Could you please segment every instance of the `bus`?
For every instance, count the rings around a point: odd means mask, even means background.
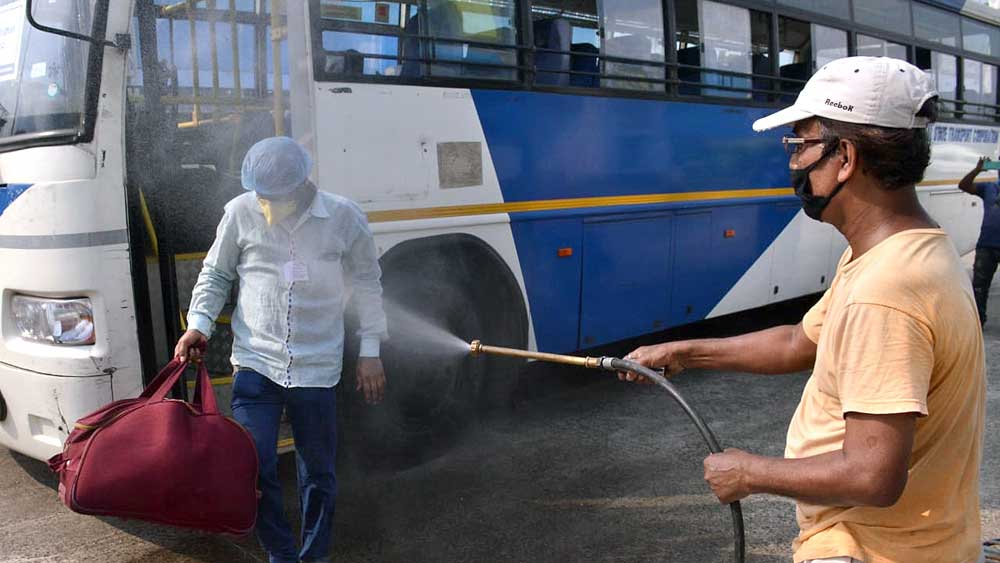
[[[506,402],[516,382],[515,366],[441,350],[430,336],[436,331],[503,346],[569,353],[824,291],[847,244],[831,227],[806,219],[790,187],[780,131],[754,134],[751,122],[791,102],[813,71],[830,60],[854,54],[903,58],[930,72],[941,95],[942,120],[931,128],[933,162],[918,190],[921,201],[964,254],[975,246],[982,208],[956,185],[980,155],[996,157],[1000,141],[997,70],[1000,59],[1000,11],[982,3],[944,0],[416,0],[410,2],[327,0],[0,0],[0,445],[42,460],[59,451],[76,418],[112,400],[134,396],[172,353],[198,272],[226,202],[240,193],[239,168],[245,150],[264,136],[289,135],[307,147],[315,162],[311,178],[319,188],[351,198],[366,211],[380,255],[391,335],[383,350],[390,391],[382,408],[347,408],[350,429],[384,457],[438,446],[481,408]],[[231,379],[225,311],[206,357],[224,404]]]

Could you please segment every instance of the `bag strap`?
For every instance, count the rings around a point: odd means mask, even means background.
[[[196,386],[195,393],[192,402],[197,408],[198,406],[203,414],[219,414],[216,398],[207,367],[204,361],[198,363]]]
[[[159,401],[164,399],[167,394],[184,372],[187,367],[188,362],[174,358],[163,368],[157,376],[143,391],[138,398],[145,398],[147,402]]]
[[[164,399],[170,390],[184,373],[188,365],[188,361],[181,362],[178,358],[174,357],[160,372],[157,376],[146,388],[140,396],[140,398],[146,398],[147,402],[152,401],[159,401]],[[204,355],[208,346],[204,343],[200,343],[194,346]]]

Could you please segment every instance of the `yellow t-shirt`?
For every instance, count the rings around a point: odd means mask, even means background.
[[[795,561],[847,555],[868,563],[973,563],[980,553],[979,475],[985,410],[984,345],[970,281],[947,234],[938,229],[914,229],[894,234],[854,261],[849,247],[842,257],[830,288],[803,319],[804,332],[817,346],[817,359],[787,433],[786,458],[804,458],[843,449],[846,412],[877,414],[918,412],[906,487],[898,502],[889,508],[821,506],[799,501],[796,507],[800,533],[793,546]]]

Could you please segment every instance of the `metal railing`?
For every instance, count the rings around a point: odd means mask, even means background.
[[[510,83],[519,82],[535,84],[534,77],[541,75],[565,75],[595,79],[602,89],[637,90],[628,83],[659,85],[660,89],[642,91],[683,96],[705,96],[704,91],[721,91],[747,94],[747,99],[762,94],[769,101],[776,101],[784,97],[796,95],[807,80],[770,75],[709,68],[670,61],[654,61],[582,51],[569,51],[521,45],[421,34],[369,34],[373,35],[419,41],[426,56],[412,56],[399,49],[396,55],[346,50],[324,52],[325,56],[393,61],[400,65],[408,63],[420,64],[420,78],[456,78],[448,74],[433,75],[434,66],[479,68],[515,71],[525,76],[532,76],[532,80],[513,78],[475,76],[479,79]],[[593,59],[599,70],[594,71],[528,66],[518,63],[489,62],[437,56],[437,44],[451,44],[492,49],[511,52],[518,59],[517,54],[546,54]],[[371,78],[392,80],[401,78],[401,73],[390,75],[376,75],[365,73],[363,64],[355,67],[354,72],[326,72],[327,75],[350,79]],[[612,73],[607,70],[608,63],[647,68],[662,76]],[[703,77],[714,76],[750,81],[746,87],[706,82]],[[700,73],[701,80],[693,81],[675,77],[679,70]],[[699,94],[685,94],[681,86],[699,89]],[[766,81],[769,86],[763,88],[753,85],[754,81]]]
[[[175,78],[173,93],[161,96],[163,104],[179,107],[190,106],[190,120],[178,122],[177,127],[187,129],[205,125],[231,122],[244,112],[272,110],[276,135],[284,134],[284,119],[285,103],[283,87],[280,43],[286,39],[287,33],[282,0],[272,0],[270,13],[241,11],[237,9],[237,0],[183,0],[158,8],[157,18],[170,21],[169,32],[171,61],[176,70],[177,66],[174,58],[174,21],[186,21],[189,28],[191,81],[190,94],[182,94]],[[257,88],[253,93],[248,93],[243,85],[241,50],[239,36],[239,25],[249,25],[254,27]],[[209,95],[203,92],[199,49],[198,22],[207,23],[211,86]],[[263,55],[265,48],[261,39],[272,44],[272,67],[270,72],[274,86],[269,94],[266,87],[267,65]],[[219,50],[228,47],[232,54],[231,68],[221,70]],[[232,92],[224,95],[221,83],[221,72],[232,73]],[[221,46],[218,25],[228,26],[230,34],[229,45]],[[270,38],[266,37],[267,27],[271,27]],[[258,3],[259,9],[263,10],[263,3]],[[226,7],[218,6],[225,1]]]
[[[434,67],[463,67],[504,70],[520,73],[520,77],[494,76],[475,76],[480,80],[491,80],[500,83],[518,83],[542,89],[552,86],[534,81],[540,75],[563,75],[593,79],[594,85],[568,87],[573,88],[591,88],[660,94],[666,97],[692,98],[749,99],[760,102],[791,102],[808,80],[771,75],[711,68],[670,61],[654,61],[609,55],[586,51],[561,50],[431,35],[393,35],[371,34],[420,41],[426,56],[405,55],[401,48],[397,54],[390,54],[349,51],[324,51],[325,56],[393,61],[400,65],[411,63],[420,65],[419,79],[452,79],[457,77],[446,73],[434,75]],[[524,60],[524,54],[545,54],[594,59],[598,66],[596,71],[530,66],[518,63],[488,62],[436,56],[436,45],[444,43],[509,51],[519,60]],[[995,104],[940,98],[939,118],[995,124],[1000,121],[1000,104]],[[352,72],[326,72],[331,78],[357,79],[399,80],[401,75],[375,75],[364,72],[363,64]],[[609,63],[648,68],[660,76],[615,73],[606,70]],[[708,75],[747,81],[747,86],[706,82]],[[685,71],[699,74],[698,81],[679,76]],[[727,92],[746,95],[738,97],[712,93]],[[641,85],[656,85],[657,89],[637,88]]]

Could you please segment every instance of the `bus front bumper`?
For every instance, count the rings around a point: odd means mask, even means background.
[[[45,460],[61,451],[63,442],[71,430],[76,420],[113,400],[111,376],[106,375],[82,376],[56,376],[29,371],[0,363],[0,391],[7,408],[6,418],[0,424],[0,445],[39,460]]]

